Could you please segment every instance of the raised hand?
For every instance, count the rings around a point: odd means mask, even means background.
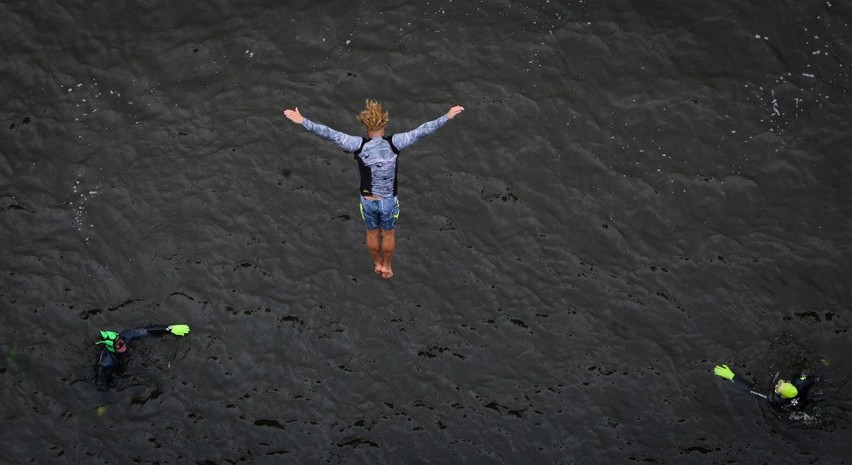
[[[448,119],[453,119],[455,116],[464,111],[464,108],[461,106],[453,106],[446,115]]]
[[[714,374],[728,380],[732,380],[735,376],[734,374],[727,365],[718,365],[714,367]]]
[[[284,116],[293,122],[297,124],[303,124],[304,119],[299,110],[297,106],[294,110],[288,109],[284,109]]]
[[[189,326],[185,324],[176,324],[174,325],[170,325],[166,328],[173,334],[179,336],[183,336],[190,332]]]

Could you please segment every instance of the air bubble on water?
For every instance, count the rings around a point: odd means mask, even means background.
[[[777,116],[781,116],[781,114],[778,103],[777,99],[775,97],[774,90],[772,93],[772,98],[771,102],[773,110],[773,114]]]

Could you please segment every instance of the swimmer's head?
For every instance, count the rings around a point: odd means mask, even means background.
[[[95,344],[104,344],[109,352],[113,352],[124,353],[127,348],[125,343],[121,337],[117,333],[113,331],[105,331],[101,330],[100,333],[102,340]]]
[[[367,99],[366,101],[365,108],[359,114],[357,118],[365,127],[368,132],[384,130],[389,120],[389,113],[384,110],[379,102]]]
[[[784,399],[791,399],[795,398],[798,394],[796,387],[792,384],[782,379],[778,381],[778,382],[775,386],[774,392],[779,395]]]

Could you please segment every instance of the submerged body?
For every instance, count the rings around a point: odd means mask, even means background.
[[[151,335],[157,336],[171,333],[182,337],[189,332],[189,327],[185,325],[153,325],[141,328],[124,330],[119,333],[108,331],[102,331],[101,334],[104,339],[98,343],[106,345],[100,354],[97,366],[96,383],[98,390],[107,390],[114,374],[124,368],[130,344],[135,341]]]
[[[800,411],[806,408],[811,400],[811,389],[818,379],[818,377],[803,374],[789,381],[779,378],[771,394],[763,394],[755,384],[733,373],[727,365],[721,365],[714,368],[714,374],[732,382],[737,388],[768,400],[774,407]]]

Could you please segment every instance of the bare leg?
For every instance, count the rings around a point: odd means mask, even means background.
[[[381,276],[384,278],[391,278],[393,274],[391,263],[395,247],[395,230],[381,230],[381,250],[383,258],[381,269]]]
[[[366,242],[372,258],[375,264],[374,272],[378,274],[382,273],[383,262],[381,254],[380,243],[380,232],[379,228],[374,230],[367,230],[366,235]]]

